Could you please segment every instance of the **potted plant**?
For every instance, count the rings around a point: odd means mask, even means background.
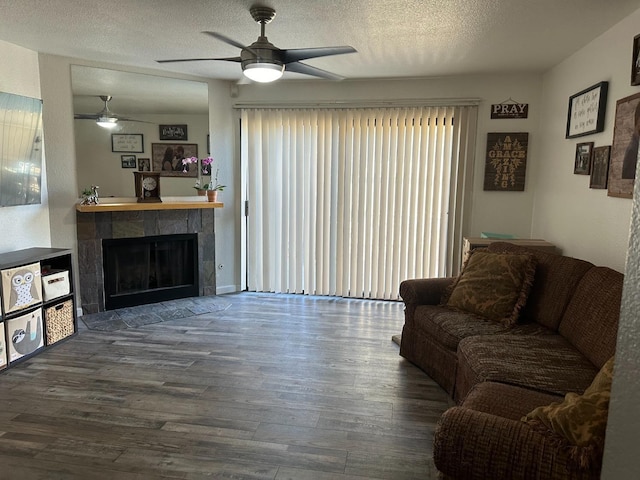
[[[212,178],[212,181],[208,185],[207,195],[210,202],[217,202],[217,191],[223,191],[226,186],[218,183],[218,179],[219,169],[216,169],[215,179]]]

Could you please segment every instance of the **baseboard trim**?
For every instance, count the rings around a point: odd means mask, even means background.
[[[229,285],[225,286],[221,286],[216,288],[216,294],[219,295],[231,293],[235,293],[240,291],[239,287],[235,285]]]

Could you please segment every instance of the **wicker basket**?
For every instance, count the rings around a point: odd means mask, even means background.
[[[45,309],[45,320],[46,344],[50,345],[59,341],[73,334],[74,332],[73,300],[70,299],[66,301]]]

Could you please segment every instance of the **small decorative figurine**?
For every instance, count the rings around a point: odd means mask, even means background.
[[[82,193],[83,199],[80,205],[95,205],[99,204],[99,199],[98,190],[99,186],[93,184],[90,189],[85,189]]]

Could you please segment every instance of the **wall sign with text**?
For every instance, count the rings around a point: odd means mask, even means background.
[[[517,133],[487,133],[487,149],[484,180],[484,191],[524,191],[528,145],[528,133],[524,132]]]
[[[528,109],[529,105],[525,103],[512,103],[505,102],[497,104],[491,104],[491,119],[524,119],[528,118]]]
[[[604,121],[608,89],[608,82],[604,81],[575,94],[570,96],[568,109],[566,131],[566,138],[573,138],[600,132],[604,130]]]

